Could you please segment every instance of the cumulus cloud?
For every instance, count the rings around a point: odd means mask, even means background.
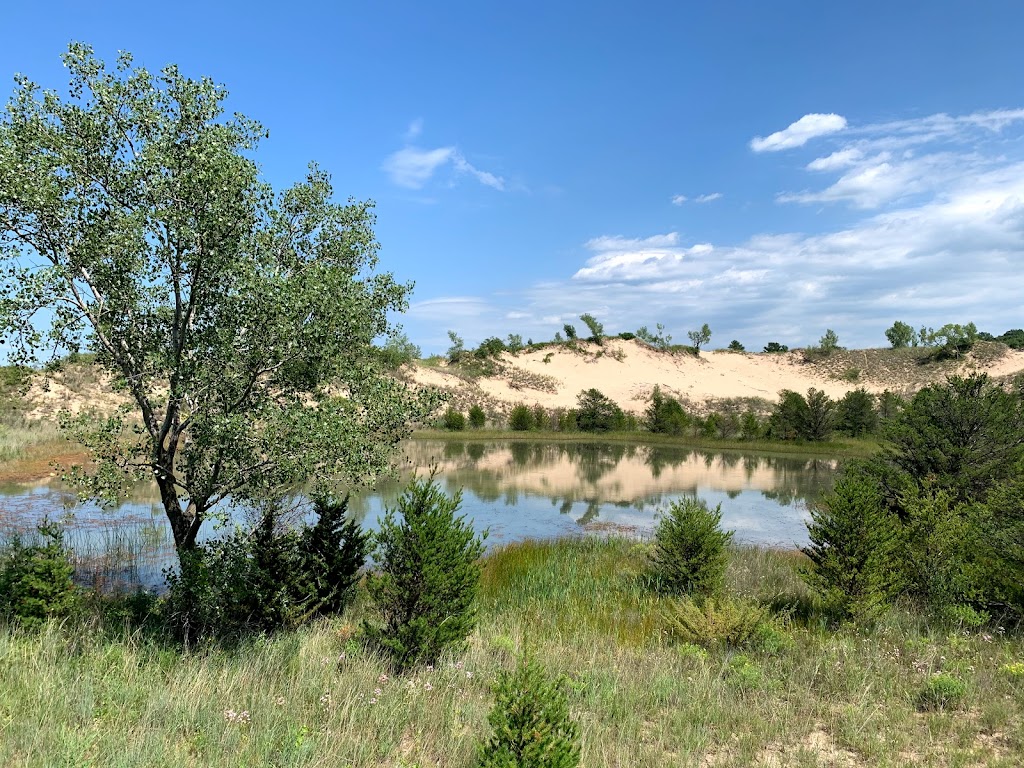
[[[766,137],[755,137],[750,143],[751,149],[755,152],[773,152],[802,146],[812,139],[844,130],[848,126],[845,118],[836,114],[823,114],[813,113],[805,115],[784,129],[771,134]]]
[[[779,202],[814,203],[846,202],[857,208],[872,209],[899,202],[909,197],[936,194],[1007,163],[1003,141],[1005,131],[1024,122],[1024,110],[998,110],[959,116],[939,114],[915,119],[848,127],[845,131],[824,141],[834,145],[832,153],[815,158],[806,166],[808,170],[824,174],[834,173],[839,177],[825,188],[781,193],[778,197]]]
[[[681,206],[686,203],[688,199],[685,195],[678,194],[671,197],[671,203],[677,206]]]
[[[454,147],[441,147],[433,149],[425,149],[414,146],[407,146],[386,157],[381,167],[396,185],[409,189],[422,189],[441,168],[449,165],[457,174],[470,176],[482,184],[500,191],[505,189],[505,179],[492,173],[479,169],[473,165]],[[421,121],[419,127],[415,121],[410,127],[410,131],[416,126],[419,131],[422,126]]]
[[[733,239],[709,243],[672,232],[633,236],[598,234],[581,244],[579,263],[561,276],[488,300],[503,305],[501,312],[452,304],[446,318],[459,311],[473,323],[446,326],[470,328],[485,335],[504,335],[510,330],[545,339],[591,307],[603,307],[598,316],[608,330],[628,330],[662,321],[677,338],[706,321],[713,328],[715,345],[736,337],[753,350],[773,339],[794,346],[814,343],[828,327],[837,330],[842,343],[853,346],[884,346],[884,330],[895,320],[938,327],[947,322],[973,322],[995,334],[1020,325],[1020,265],[1024,263],[1024,110],[1001,110],[960,116],[941,115],[870,125],[852,126],[820,140],[819,151],[795,164],[817,188],[777,196],[783,203],[846,204],[824,224],[809,217],[801,231],[750,231]],[[522,313],[514,329],[509,328],[510,312]]]

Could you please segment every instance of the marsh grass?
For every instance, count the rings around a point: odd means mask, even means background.
[[[37,450],[47,447],[55,449],[64,444],[59,428],[55,423],[41,420],[35,421],[20,419],[4,419],[0,416],[0,463],[18,460]]]
[[[46,444],[57,444],[62,440],[57,425],[52,421],[28,419],[27,414],[29,407],[24,395],[33,374],[26,369],[8,365],[0,367],[0,463],[7,462],[22,458],[34,449]]]
[[[779,618],[788,642],[768,648],[706,649],[671,641],[658,619],[662,602],[645,583],[647,543],[594,538],[517,544],[496,549],[484,561],[480,622],[466,653],[401,677],[388,676],[386,663],[361,649],[355,629],[368,610],[361,600],[342,618],[285,634],[255,638],[234,649],[177,650],[154,634],[111,618],[49,624],[38,636],[0,628],[0,764],[7,766],[471,766],[478,741],[487,738],[492,681],[529,651],[554,675],[568,675],[570,708],[582,735],[582,766],[783,766],[1020,765],[1024,757],[1024,676],[1011,674],[1024,660],[1024,644],[1014,628],[996,625],[966,632],[901,608],[868,627],[829,628],[815,616],[813,602],[795,573],[802,556],[757,549],[731,549],[726,578],[728,593],[762,604],[804,601],[808,617]],[[965,686],[957,707],[919,710],[920,691],[938,672],[953,676]]]

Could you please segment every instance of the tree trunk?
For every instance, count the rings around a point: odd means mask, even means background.
[[[158,480],[163,507],[171,527],[176,549],[179,553],[190,550],[195,546],[197,535],[202,522],[204,510],[199,507],[194,500],[190,500],[187,506],[183,510],[176,487],[170,479]]]

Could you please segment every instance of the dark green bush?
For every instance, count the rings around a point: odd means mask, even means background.
[[[606,432],[615,429],[617,425],[624,423],[624,414],[614,401],[602,394],[599,390],[593,388],[588,390],[581,391],[578,397],[578,406],[576,410],[576,423],[578,430],[586,432]]]
[[[838,430],[853,437],[874,433],[878,429],[879,418],[875,405],[874,396],[862,388],[848,392],[837,404],[835,423]]]
[[[780,394],[780,401],[775,407],[769,419],[768,430],[770,437],[777,440],[796,440],[801,438],[803,433],[803,426],[807,419],[807,401],[800,393],[789,390],[783,390]]]
[[[307,616],[327,616],[341,614],[353,600],[360,571],[365,563],[370,546],[370,536],[348,512],[349,498],[337,499],[325,496],[314,499],[314,512],[317,517],[316,524],[302,528],[299,539],[299,599]]]
[[[626,331],[628,332],[622,332],[618,334],[618,338],[625,340],[632,340],[636,338],[636,334]]]
[[[366,577],[366,588],[379,622],[364,621],[364,631],[369,642],[387,654],[396,669],[403,670],[420,663],[434,662],[444,651],[460,649],[476,625],[476,599],[479,590],[483,544],[464,516],[455,516],[461,502],[461,492],[449,498],[431,479],[414,481],[399,500],[396,508],[389,508],[375,537],[377,568]]]
[[[547,429],[550,424],[550,414],[542,405],[536,404],[533,408],[533,412],[534,428],[540,430]]]
[[[720,527],[721,521],[720,504],[712,511],[703,500],[687,498],[672,503],[661,519],[655,531],[654,547],[651,556],[651,575],[656,588],[667,593],[700,597],[717,594],[723,587],[727,559],[726,548],[733,538],[733,532],[723,532]]]
[[[484,427],[486,423],[486,415],[484,410],[478,405],[475,404],[470,407],[468,414],[470,427],[474,429],[480,429]]]
[[[475,357],[483,359],[490,357],[495,357],[499,355],[507,349],[506,345],[500,338],[494,337],[489,337],[483,341],[474,352]]]
[[[718,413],[712,412],[699,422],[699,431],[701,436],[707,438],[714,438],[718,436],[721,417]]]
[[[780,401],[772,413],[769,423],[769,434],[773,439],[790,440],[825,441],[831,436],[835,422],[836,404],[823,392],[810,388],[806,397],[796,392],[784,390],[780,393]]]
[[[445,429],[451,431],[463,431],[466,426],[466,418],[462,413],[451,408],[449,408],[443,416],[442,422]]]
[[[850,472],[840,478],[833,491],[812,507],[808,530],[811,543],[802,549],[813,565],[801,573],[806,582],[821,595],[830,612],[842,617],[870,617],[890,602],[904,588],[904,579],[900,562],[904,541],[899,521],[885,508],[880,490],[872,480],[861,473]]]
[[[559,431],[568,432],[574,432],[578,430],[577,421],[577,411],[574,409],[567,409],[569,410],[560,411],[558,415],[558,425]]]
[[[534,428],[535,424],[534,412],[530,407],[524,404],[516,404],[510,413],[508,422],[511,430],[518,431],[528,431]]]
[[[341,501],[324,498],[314,501],[317,523],[295,531],[281,524],[281,512],[273,507],[263,510],[251,533],[237,530],[180,554],[179,570],[165,571],[168,593],[163,607],[173,633],[188,644],[203,639],[236,639],[250,633],[292,627],[318,616],[340,614],[352,599],[359,571],[365,562],[370,538],[347,515],[347,498]]]
[[[0,616],[29,629],[39,628],[47,619],[65,617],[76,605],[77,592],[72,580],[73,572],[63,540],[63,531],[58,525],[45,521],[37,526],[38,540],[27,543],[18,536],[13,537],[0,552]]]
[[[662,393],[659,386],[655,386],[652,392],[650,403],[644,414],[643,424],[647,430],[653,433],[680,435],[689,427],[691,419],[679,401]]]
[[[982,376],[951,377],[946,384],[924,387],[900,413],[883,422],[883,451],[868,460],[850,465],[831,496],[813,513],[810,529],[812,546],[805,550],[814,562],[811,584],[834,602],[850,607],[887,603],[898,594],[910,594],[941,617],[954,607],[1024,611],[1024,521],[1021,471],[1024,466],[1024,399],[1020,391],[1009,391]]]
[[[781,353],[788,352],[789,350],[788,346],[771,340],[762,350],[766,353]]]
[[[744,352],[745,348],[743,344],[737,340],[734,339],[729,343],[728,348],[729,351],[738,352]]]
[[[533,659],[521,661],[512,672],[500,671],[494,689],[495,703],[488,717],[493,733],[490,739],[479,747],[477,768],[573,768],[580,763],[579,729],[571,718],[566,693],[567,681],[563,678],[549,679],[543,667]]]
[[[1012,348],[1019,349],[1024,348],[1024,329],[1010,329],[995,339],[1001,342]]]
[[[757,440],[763,438],[765,431],[765,426],[760,417],[757,413],[751,410],[747,410],[741,418],[740,431],[740,438],[746,440]]]

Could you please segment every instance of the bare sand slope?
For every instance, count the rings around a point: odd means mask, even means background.
[[[642,412],[655,385],[701,410],[724,398],[760,398],[774,403],[783,389],[805,392],[813,386],[835,399],[860,386],[872,392],[907,390],[912,383],[888,376],[872,378],[869,371],[849,381],[825,367],[805,362],[803,353],[767,354],[736,353],[722,351],[702,352],[700,356],[659,351],[637,341],[606,340],[603,347],[581,342],[579,352],[566,347],[501,355],[501,371],[493,376],[468,379],[452,368],[416,366],[409,374],[417,384],[444,388],[459,394],[459,401],[485,400],[500,409],[519,402],[551,408],[574,408],[579,391],[595,387],[627,411]],[[1007,351],[997,359],[982,361],[970,357],[926,370],[922,366],[923,380],[941,381],[946,375],[977,370],[999,377],[1024,371],[1024,351]]]
[[[823,361],[808,363],[801,351],[778,354],[703,351],[700,356],[661,351],[635,340],[607,339],[603,346],[579,341],[575,348],[565,345],[501,356],[495,375],[473,378],[443,364],[437,368],[419,364],[407,367],[404,374],[416,385],[440,387],[454,394],[453,403],[463,409],[476,402],[493,411],[507,412],[515,403],[538,404],[549,409],[575,407],[581,390],[596,388],[628,411],[643,412],[655,385],[699,411],[727,398],[758,399],[774,404],[783,388],[803,392],[813,387],[836,399],[858,386],[877,393],[887,389],[906,394],[932,381],[941,381],[949,374],[982,371],[998,379],[1024,372],[1024,351],[1009,350],[1002,345],[978,345],[977,351],[957,361],[923,364],[920,350],[856,350],[839,352]],[[76,413],[89,410],[107,414],[128,400],[125,393],[114,390],[109,379],[89,364],[76,364],[34,379],[27,395],[30,418],[52,419],[61,408]],[[857,370],[856,379],[845,375]]]

